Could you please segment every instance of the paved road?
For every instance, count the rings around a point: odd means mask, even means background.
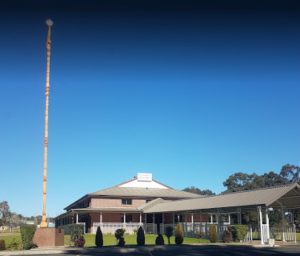
[[[110,247],[106,247],[99,249],[75,250],[68,250],[61,254],[54,254],[57,255],[80,255],[95,256],[93,255],[102,256],[126,256],[124,255],[133,256],[267,256],[265,255],[272,256],[270,255],[279,256],[300,256],[300,245],[282,247],[270,248],[262,248],[242,246],[214,245],[204,245],[198,246],[184,245],[182,246],[166,246],[158,247],[154,246],[136,247],[128,247],[122,248]],[[41,255],[46,255],[44,254],[38,254]]]

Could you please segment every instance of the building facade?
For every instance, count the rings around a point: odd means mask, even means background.
[[[249,226],[249,231],[245,239],[252,240],[253,234],[257,234],[262,244],[268,243],[274,237],[283,241],[296,241],[296,233],[295,222],[293,217],[296,210],[300,208],[300,187],[297,183],[248,191],[230,193],[213,196],[201,196],[196,194],[174,189],[153,179],[151,173],[139,173],[133,179],[110,188],[104,189],[85,195],[65,208],[66,212],[56,217],[56,228],[75,223],[84,225],[86,233],[95,233],[98,226],[105,233],[114,233],[116,229],[123,228],[129,233],[133,233],[142,225],[146,233],[164,233],[166,226],[174,227],[178,223],[182,224],[186,236],[193,236],[197,235],[208,236],[210,224],[216,225],[219,239],[230,224],[245,224]],[[282,219],[271,226],[269,219],[280,213]],[[249,215],[257,215],[254,220],[249,221]]]

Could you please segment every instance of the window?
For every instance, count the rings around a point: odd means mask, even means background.
[[[132,199],[122,199],[122,205],[132,205]]]

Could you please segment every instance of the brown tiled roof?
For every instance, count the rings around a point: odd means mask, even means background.
[[[159,198],[181,199],[185,198],[189,198],[200,197],[199,195],[192,193],[173,189],[147,188],[125,187],[119,187],[115,186],[117,187],[113,187],[106,189],[100,190],[96,192],[89,194],[91,196],[109,196],[128,197]]]

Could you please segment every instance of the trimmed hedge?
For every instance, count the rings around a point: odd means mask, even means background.
[[[164,245],[164,239],[162,235],[160,234],[158,234],[157,238],[156,236],[155,244],[158,245]]]
[[[23,246],[23,249],[27,250],[33,248],[34,246],[33,241],[32,243],[33,237],[34,235],[36,230],[36,226],[34,225],[22,225],[20,228],[21,238]]]
[[[211,243],[216,243],[217,241],[217,230],[215,225],[210,225],[209,230],[209,238]]]
[[[58,228],[60,228],[64,230],[64,234],[67,235],[72,235],[72,233],[76,232],[80,234],[84,234],[84,225],[80,224],[67,224],[69,225],[65,225]]]
[[[184,237],[182,228],[181,224],[178,223],[176,226],[175,231],[175,243],[178,245],[182,244],[184,239]]]
[[[170,244],[170,238],[173,234],[173,227],[171,226],[167,226],[165,229],[165,235],[167,236],[168,240],[168,244]]]
[[[98,226],[96,233],[95,240],[95,245],[98,247],[102,247],[103,245],[103,235],[100,227]]]
[[[140,226],[137,232],[137,244],[138,246],[142,246],[145,245],[145,238],[144,229]]]
[[[222,239],[224,243],[228,243],[232,241],[232,233],[228,230],[226,230],[223,232]]]

